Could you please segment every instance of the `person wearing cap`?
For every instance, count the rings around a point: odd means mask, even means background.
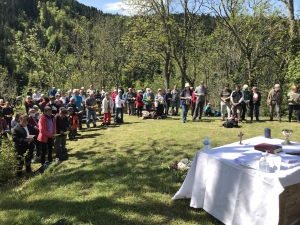
[[[180,106],[180,92],[177,88],[177,85],[174,85],[174,89],[171,92],[172,98],[171,103],[172,101],[172,109],[173,111],[175,107],[175,111],[178,116],[178,110]]]
[[[96,92],[94,96],[96,100],[98,107],[97,108],[99,109],[97,109],[99,113],[100,117],[101,115],[101,107],[102,101],[103,99],[101,94],[99,90],[96,90]]]
[[[118,95],[116,97],[115,101],[116,107],[116,111],[114,119],[114,123],[118,123],[119,113],[120,115],[120,119],[123,124],[123,110],[124,106],[123,106],[125,102],[122,98],[122,90],[118,90]]]
[[[143,101],[146,107],[146,111],[150,112],[154,99],[154,97],[152,93],[151,94],[151,90],[150,88],[146,88],[146,92],[143,95]]]
[[[58,158],[60,148],[65,149],[66,147],[66,139],[67,135],[65,132],[69,131],[69,122],[67,117],[68,113],[67,109],[63,107],[59,109],[59,114],[55,116],[56,126],[56,134],[58,134],[60,135],[56,137],[54,141],[54,151],[56,154],[56,158]]]
[[[155,107],[157,118],[158,119],[160,119],[162,116],[164,109],[164,96],[162,94],[162,89],[159,88],[154,100],[155,102]]]
[[[253,112],[255,111],[256,122],[257,121],[259,121],[259,110],[261,98],[261,94],[258,92],[258,88],[257,87],[253,87],[252,89],[253,93],[252,91],[250,101],[249,103],[250,107],[250,117],[251,123],[253,120]]]
[[[134,115],[135,109],[134,105],[135,99],[133,91],[132,93],[132,88],[129,88],[127,93],[126,94],[125,98],[127,106],[128,113],[129,117],[130,115]]]
[[[52,109],[52,114],[55,115],[59,112],[59,105],[55,102],[55,98],[54,96],[50,96],[50,102],[45,105],[49,107]]]
[[[191,92],[189,83],[186,83],[185,86],[186,87],[182,90],[180,98],[181,99],[182,113],[182,119],[183,123],[186,123],[187,121],[187,116],[190,105],[191,100],[192,96],[192,90]]]
[[[103,125],[110,125],[111,123],[111,113],[113,109],[114,104],[113,103],[112,98],[111,98],[109,93],[107,91],[105,94],[105,98],[103,99],[102,104],[104,116],[103,121]]]
[[[283,99],[283,96],[280,85],[279,84],[275,84],[274,88],[269,92],[267,99],[267,104],[270,108],[270,121],[273,121],[273,117],[274,109],[276,109],[277,116],[278,122],[281,122],[281,107]]]
[[[222,89],[220,94],[221,102],[221,113],[222,121],[226,120],[225,119],[225,107],[227,110],[227,115],[229,120],[231,117],[230,101],[230,97],[232,92],[229,88],[229,86],[230,85],[226,84],[224,85],[224,89]]]
[[[90,94],[88,98],[86,100],[86,110],[87,108],[86,115],[86,122],[87,128],[90,128],[90,119],[92,115],[93,121],[93,126],[95,129],[96,125],[96,112],[95,107],[97,103],[96,98],[95,100],[94,93],[92,92],[88,93]]]
[[[117,88],[116,90],[115,88],[111,94],[111,97],[113,101],[114,105],[113,109],[113,113],[115,113],[115,101],[116,97],[118,94]]]
[[[199,119],[201,119],[203,112],[203,110],[205,103],[208,92],[207,94],[207,89],[208,88],[204,87],[204,83],[205,82],[201,81],[199,86],[197,86],[194,92],[196,97],[196,104],[194,113],[193,118],[193,122],[199,115]]]
[[[52,88],[49,93],[49,96],[55,96],[57,92],[55,87],[52,87]]]
[[[235,89],[236,90],[231,93],[231,98],[230,98],[232,106],[232,109],[233,117],[236,117],[236,114],[240,123],[241,121],[241,111],[242,109],[241,104],[243,100],[243,94],[240,89],[240,86],[236,85]]]
[[[38,127],[39,129],[39,134],[37,140],[41,142],[42,153],[41,154],[41,164],[43,165],[45,162],[45,157],[47,153],[48,155],[48,161],[52,163],[52,156],[53,142],[55,138],[56,130],[56,121],[54,115],[52,115],[52,108],[48,106],[46,106],[44,110],[44,112],[39,121]]]
[[[246,83],[243,87],[243,91],[242,89],[241,91],[243,95],[243,100],[241,104],[242,110],[241,116],[241,120],[245,120],[246,114],[247,113],[249,113],[250,109],[249,103],[251,98],[251,92],[250,94],[249,88],[247,84]]]

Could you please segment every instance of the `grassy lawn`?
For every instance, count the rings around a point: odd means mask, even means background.
[[[174,183],[167,167],[183,157],[193,158],[197,150],[201,149],[204,136],[208,135],[211,139],[212,147],[216,147],[238,141],[237,135],[241,131],[245,134],[244,139],[263,135],[265,127],[272,128],[272,138],[284,138],[280,130],[287,128],[295,130],[290,140],[299,141],[299,124],[295,122],[291,123],[285,121],[281,123],[267,121],[241,124],[241,129],[227,129],[221,127],[220,117],[205,120],[201,122],[191,122],[191,116],[187,123],[183,124],[180,117],[175,117],[164,120],[143,120],[125,115],[125,124],[120,126],[98,127],[89,131],[81,132],[82,136],[76,141],[68,142],[69,160],[61,163],[53,163],[43,175],[15,181],[0,189],[0,224],[52,224],[62,218],[66,218],[69,224],[142,224],[146,225],[159,224],[201,224],[205,225],[221,223],[201,209],[195,209],[189,208],[189,199],[172,201],[171,198],[180,187],[181,183]],[[37,168],[39,164],[32,165]]]

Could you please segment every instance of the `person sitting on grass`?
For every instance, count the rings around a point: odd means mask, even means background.
[[[69,129],[69,122],[67,117],[68,113],[68,111],[63,107],[59,109],[59,114],[55,116],[56,126],[56,133],[60,135],[56,137],[54,141],[54,152],[56,152],[56,158],[59,158],[59,154],[60,148],[65,149],[66,147],[66,139],[67,135],[66,133]]]
[[[211,104],[209,103],[207,103],[207,105],[204,110],[205,116],[211,117],[209,116],[214,116],[214,114],[212,112]]]
[[[105,95],[104,100],[103,98],[102,104],[104,116],[103,121],[103,125],[110,125],[111,123],[111,113],[113,109],[114,105],[113,101],[109,94],[109,92],[107,92],[103,95]]]
[[[70,131],[69,136],[69,140],[75,140],[77,135],[81,135],[77,133],[78,123],[78,118],[72,107],[68,107],[67,109],[68,113],[69,130]]]
[[[28,124],[29,117],[27,115],[24,115],[20,116],[20,123],[16,125],[16,126],[13,130],[12,137],[13,141],[15,144],[15,150],[17,153],[17,158],[19,162],[17,169],[17,176],[21,177],[22,175],[22,171],[24,163],[24,158],[25,156],[26,173],[31,173],[31,159],[33,155],[34,145],[34,139],[33,137],[29,137],[29,135],[35,135],[35,132],[31,125]]]

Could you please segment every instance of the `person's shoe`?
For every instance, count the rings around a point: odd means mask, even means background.
[[[96,128],[96,124],[93,124],[93,128]]]
[[[183,120],[183,124],[184,123],[187,121]]]
[[[273,121],[273,118],[270,118],[270,121]]]

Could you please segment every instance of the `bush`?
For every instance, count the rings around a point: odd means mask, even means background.
[[[4,137],[1,136],[0,139],[0,147],[0,185],[2,185],[10,179],[14,178],[16,173],[16,169],[17,163],[16,153],[14,150],[14,143],[10,140],[8,138]]]

